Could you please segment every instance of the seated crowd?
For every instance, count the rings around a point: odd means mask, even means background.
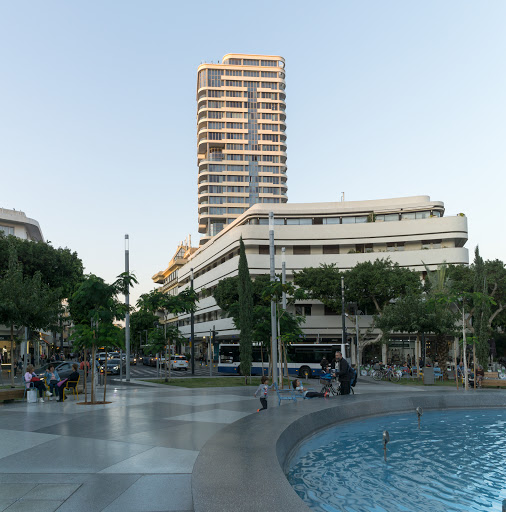
[[[79,379],[78,365],[75,362],[72,366],[73,371],[66,379],[60,379],[58,373],[53,365],[49,366],[44,375],[45,383],[34,371],[34,365],[27,365],[27,371],[24,377],[27,388],[33,387],[37,389],[40,402],[44,402],[44,394],[48,397],[59,395],[58,402],[63,402],[65,399],[65,388],[75,388]],[[50,387],[48,391],[46,385]]]

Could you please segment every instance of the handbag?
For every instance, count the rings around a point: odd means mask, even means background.
[[[67,378],[63,380],[62,380],[57,383],[57,386],[60,387],[64,385],[68,380],[68,378]]]
[[[27,391],[27,399],[28,403],[36,403],[37,401],[37,390],[33,388],[32,388]]]

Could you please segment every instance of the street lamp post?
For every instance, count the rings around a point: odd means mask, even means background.
[[[342,344],[345,345],[347,340],[346,332],[346,328],[345,315],[346,317],[345,308],[345,301],[344,276],[341,276],[341,281],[342,303]],[[346,350],[345,347],[344,350]]]
[[[191,331],[190,335],[191,343],[191,372],[193,376],[195,372],[194,358],[195,354],[194,331],[194,312],[192,308],[191,315]],[[190,279],[191,289],[193,292],[194,286],[194,279],[193,268],[191,268],[190,271]]]
[[[125,337],[126,359],[126,372],[125,374],[127,383],[130,381],[130,324],[129,301],[130,299],[129,294],[129,286],[128,281],[125,292],[126,315],[125,316]],[[129,235],[125,233],[125,273],[128,279],[129,269]]]
[[[276,314],[276,304],[274,300],[271,300],[271,344],[272,366],[272,371],[273,383],[278,383],[278,370],[277,366],[278,362],[277,347],[277,337]],[[270,266],[270,281],[275,282],[275,270],[274,225],[274,212],[269,212],[269,244]]]

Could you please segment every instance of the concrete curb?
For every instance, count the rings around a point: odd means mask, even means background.
[[[238,512],[274,511],[279,512],[310,512],[288,482],[284,472],[292,455],[300,443],[315,433],[341,422],[382,415],[414,411],[419,405],[425,410],[506,407],[506,393],[480,390],[457,393],[444,392],[386,395],[356,395],[342,396],[327,400],[303,400],[246,417],[222,429],[203,447],[195,463],[192,476],[192,492],[195,512],[219,512],[231,510]]]

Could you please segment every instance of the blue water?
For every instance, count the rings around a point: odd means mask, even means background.
[[[288,475],[289,481],[299,495],[312,510],[323,512],[431,512],[502,511],[502,501],[506,498],[506,411],[502,409],[427,412],[423,414],[419,431],[415,410],[412,414],[386,416],[344,424],[327,430],[314,436],[302,446],[292,460]],[[382,430],[388,430],[390,435],[386,464],[383,460]]]

